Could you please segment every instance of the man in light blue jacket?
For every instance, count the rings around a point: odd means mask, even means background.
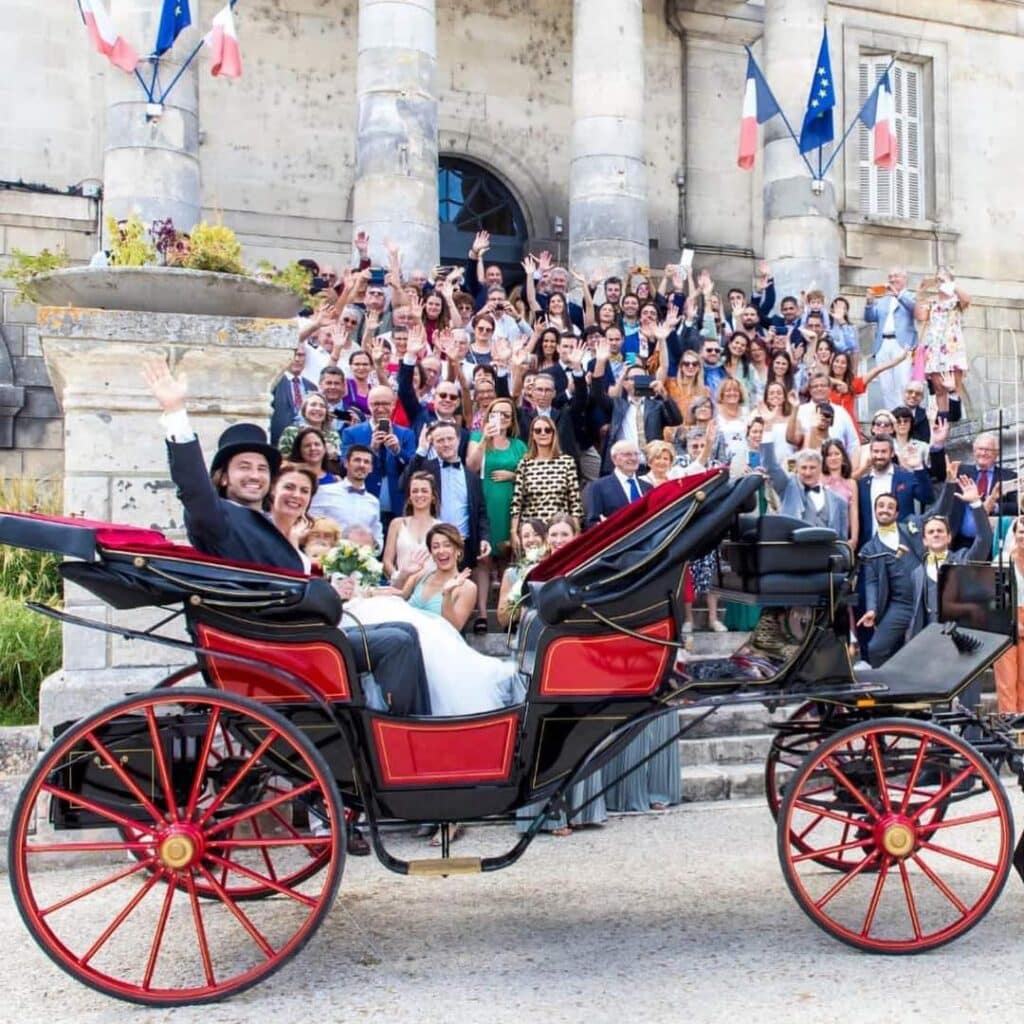
[[[907,289],[907,272],[901,268],[892,268],[888,274],[888,293],[877,299],[869,293],[866,300],[865,321],[876,326],[872,355],[876,365],[895,359],[902,351],[914,348],[917,343],[917,333],[914,318],[915,294]],[[884,372],[878,377],[883,397],[883,406],[890,411],[901,403],[904,389],[910,378],[911,361],[907,360]]]

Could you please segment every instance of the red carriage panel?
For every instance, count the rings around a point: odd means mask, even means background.
[[[460,723],[408,722],[374,719],[372,724],[376,751],[383,784],[387,786],[491,783],[509,781],[520,714],[512,712],[486,719]]]
[[[269,642],[244,638],[201,624],[196,627],[199,640],[203,647],[233,655],[266,662],[302,678],[328,701],[347,701],[352,699],[343,654],[329,642],[322,640],[301,643]],[[312,701],[310,697],[271,672],[208,655],[206,669],[213,683],[222,689],[267,703],[291,703]]]
[[[673,652],[672,648],[616,633],[603,636],[561,636],[551,642],[546,648],[540,673],[539,692],[540,697],[600,697],[613,696],[634,697],[652,694],[658,686]],[[637,630],[643,636],[666,641],[673,638],[675,630],[674,620],[670,616]]]

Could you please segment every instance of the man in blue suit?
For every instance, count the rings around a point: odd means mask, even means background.
[[[371,388],[368,397],[370,420],[344,429],[341,436],[341,458],[343,463],[351,445],[363,445],[373,452],[373,468],[365,483],[366,489],[379,499],[382,524],[385,536],[391,520],[403,512],[404,498],[401,482],[402,476],[416,452],[416,437],[412,430],[394,424],[391,418],[396,402],[395,392],[387,384]]]
[[[640,461],[640,451],[635,443],[627,440],[619,440],[612,445],[610,454],[614,469],[611,474],[601,477],[589,484],[583,496],[586,527],[594,526],[650,491],[653,485],[638,479],[636,474]]]
[[[302,402],[307,395],[317,390],[314,384],[302,376],[306,360],[305,346],[300,343],[295,350],[288,368],[277,381],[272,391],[272,414],[270,428],[270,443],[276,446],[284,430],[298,420]]]
[[[914,318],[915,294],[907,289],[907,272],[901,268],[892,268],[888,275],[888,294],[876,300],[872,294],[867,295],[864,320],[875,325],[875,338],[872,352],[876,365],[893,360],[904,351],[916,347],[917,334]],[[890,410],[901,403],[903,391],[910,377],[911,365],[909,361],[904,361],[879,375],[884,407]]]
[[[897,503],[897,519],[902,522],[915,513],[915,500],[923,510],[934,500],[933,486],[928,471],[922,465],[920,453],[911,446],[907,457],[915,463],[897,467],[894,461],[894,444],[891,437],[875,436],[870,443],[870,456],[871,472],[858,481],[859,543],[861,547],[875,535],[876,523],[874,514],[875,502],[881,494],[893,495]]]

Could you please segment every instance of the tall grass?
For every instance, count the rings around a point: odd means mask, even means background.
[[[58,567],[61,560],[58,555],[5,546],[0,548],[0,724],[31,723],[38,719],[38,687],[46,676],[59,668],[62,658],[61,631],[58,623],[24,607],[25,602],[32,601],[57,606],[62,600],[62,587]],[[0,475],[0,509],[10,511],[29,511],[57,515],[61,513],[63,500],[60,485],[26,478],[4,478]]]

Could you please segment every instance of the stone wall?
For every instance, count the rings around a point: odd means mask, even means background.
[[[931,270],[938,259],[953,263],[976,302],[968,316],[973,363],[969,386],[973,408],[988,411],[1011,401],[1010,381],[1024,369],[998,353],[1022,327],[1024,264],[1014,170],[1024,153],[1024,143],[1001,114],[1020,90],[1024,43],[1017,5],[989,0],[909,0],[896,10],[878,0],[849,0],[829,5],[834,67],[844,69],[840,112],[853,116],[856,56],[863,48],[896,49],[931,67],[927,99],[929,172],[927,220],[913,225],[864,219],[857,211],[855,148],[837,161],[834,175],[840,212],[840,285],[853,296],[882,279],[890,263],[906,263],[913,278]],[[206,217],[220,216],[239,233],[251,262],[310,254],[335,261],[349,259],[355,136],[356,1],[347,0],[248,0],[237,12],[246,74],[238,81],[211,78],[203,55],[198,76],[203,209]],[[745,66],[742,44],[759,45],[763,10],[757,5],[727,0],[645,0],[646,96],[644,103],[653,266],[676,259],[684,238],[721,284],[748,287],[763,235],[761,161],[751,175],[735,168],[738,118]],[[438,0],[439,152],[483,163],[506,182],[524,210],[533,247],[547,247],[564,259],[568,245],[572,0]],[[92,52],[73,7],[8,0],[1,50],[11,71],[0,85],[7,120],[0,141],[0,176],[62,188],[102,175],[105,89],[106,61]],[[61,429],[39,357],[33,310],[17,307],[4,292],[0,387],[24,387],[24,404],[13,423],[12,448],[5,448],[0,395],[0,470],[43,474],[60,466]],[[82,198],[32,195],[0,189],[0,262],[14,245],[32,250],[62,242],[77,261],[94,251],[95,203]],[[222,0],[193,2],[193,40]],[[563,235],[554,235],[554,218],[563,220]],[[39,60],[17,59],[30,49]]]

